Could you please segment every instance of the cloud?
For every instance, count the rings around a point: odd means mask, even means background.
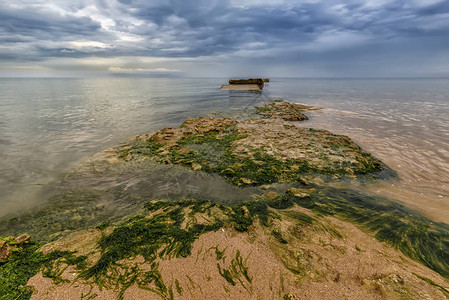
[[[111,75],[126,76],[130,76],[147,77],[151,76],[155,77],[170,76],[168,77],[174,76],[178,76],[182,75],[180,70],[164,68],[145,69],[139,68],[129,68],[113,67],[109,67],[108,70]]]
[[[427,66],[422,66],[413,73],[429,74],[448,63],[435,58],[444,58],[449,46],[449,5],[447,1],[437,0],[338,0],[330,2],[322,0],[277,0],[273,1],[249,0],[199,0],[195,1],[167,0],[121,0],[45,1],[5,0],[0,9],[0,69],[5,75],[16,66],[35,65],[58,72],[63,69],[90,72],[94,69],[105,74],[111,74],[109,67],[134,70],[135,74],[144,74],[143,70],[162,70],[158,73],[171,73],[166,70],[181,70],[170,74],[206,75],[212,74],[226,76],[233,69],[246,68],[280,70],[288,76],[313,76],[317,74],[347,75],[348,70],[355,75],[372,71],[373,75],[397,72],[398,68],[404,67],[397,58],[404,56],[417,59],[427,55],[434,56]],[[155,59],[160,58],[167,61],[138,67],[143,58]],[[90,66],[83,62],[104,61],[108,59],[117,60],[118,64],[94,64]],[[196,59],[194,63],[185,59]],[[380,71],[379,66],[386,66]]]

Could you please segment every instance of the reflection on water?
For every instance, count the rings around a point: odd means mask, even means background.
[[[35,197],[41,188],[87,157],[109,146],[115,145],[137,134],[149,132],[168,126],[179,126],[185,119],[225,111],[230,113],[252,105],[266,98],[260,93],[231,92],[218,90],[224,79],[190,79],[107,78],[103,79],[0,79],[0,158],[0,217],[14,209],[18,209],[40,200]]]
[[[380,159],[399,174],[399,180],[392,182],[384,182],[359,188],[407,203],[410,207],[420,210],[439,221],[449,222],[449,117],[449,80],[442,79],[428,80],[399,80],[351,80],[293,81],[297,89],[296,95],[289,87],[282,91],[282,87],[288,84],[288,81],[280,83],[272,93],[278,95],[287,92],[291,101],[324,107],[325,109],[308,113],[312,116],[310,122],[300,125],[327,129],[340,134],[348,135],[364,148]]]

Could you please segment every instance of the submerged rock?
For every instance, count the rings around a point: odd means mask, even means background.
[[[313,107],[297,104],[290,103],[285,101],[274,101],[276,102],[269,103],[261,107],[256,107],[256,112],[266,118],[279,118],[285,121],[299,121],[308,120],[308,117],[302,113],[305,110],[318,109]]]

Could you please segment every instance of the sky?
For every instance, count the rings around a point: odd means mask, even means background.
[[[58,77],[85,76],[145,76],[230,77],[235,76],[312,77],[449,77],[449,0],[296,0],[114,0],[52,0],[0,0],[0,76],[54,76]]]

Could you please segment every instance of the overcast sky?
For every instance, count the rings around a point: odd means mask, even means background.
[[[328,77],[370,77],[449,76],[449,0],[370,0],[366,1],[348,0],[196,0],[87,0],[83,1],[65,0],[0,0],[0,76],[194,76],[198,77],[217,76]]]

